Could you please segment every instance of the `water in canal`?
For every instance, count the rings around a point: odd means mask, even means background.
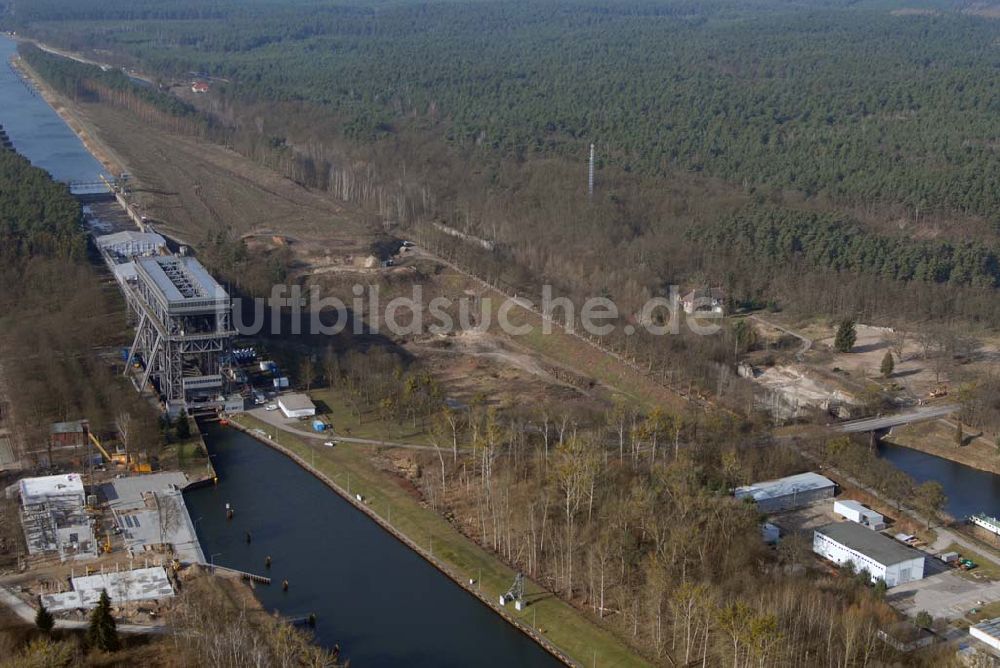
[[[95,182],[104,171],[101,165],[86,149],[81,141],[39,94],[29,87],[10,66],[10,60],[16,51],[16,43],[5,36],[0,36],[0,123],[7,132],[16,150],[37,166],[49,171],[57,181]]]
[[[262,574],[266,555],[272,556],[272,586],[259,586],[256,593],[264,606],[291,617],[317,613],[317,640],[328,647],[338,642],[354,666],[559,666],[550,655],[386,532],[326,486],[282,454],[236,430],[209,423],[204,425],[208,447],[220,479],[219,485],[190,490],[185,496],[207,559],[212,554],[216,564]],[[231,503],[236,511],[233,521],[226,520],[225,503]],[[285,578],[291,583],[287,593],[278,584]],[[246,543],[246,531],[251,533],[252,543]]]
[[[879,446],[879,455],[920,483],[930,480],[940,481],[948,498],[945,510],[956,519],[962,519],[972,514],[984,512],[992,516],[1000,516],[1000,476],[979,470],[932,455],[883,441]]]

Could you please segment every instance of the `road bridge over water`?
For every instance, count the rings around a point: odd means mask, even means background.
[[[868,418],[846,422],[836,425],[835,429],[842,433],[862,433],[886,430],[896,426],[937,419],[956,412],[961,408],[958,404],[941,404],[935,405],[918,407],[914,409],[890,415]]]

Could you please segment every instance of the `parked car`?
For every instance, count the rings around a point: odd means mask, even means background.
[[[268,411],[272,411],[277,410],[278,406],[274,403],[270,403],[265,406],[265,410]]]
[[[336,441],[326,441],[325,443],[324,441],[324,446],[329,447],[333,447],[336,445]]]

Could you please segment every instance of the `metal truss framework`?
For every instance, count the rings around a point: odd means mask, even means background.
[[[192,391],[223,391],[225,381],[220,369],[221,360],[229,353],[233,335],[230,297],[193,258],[177,256],[159,256],[137,260],[137,280],[126,287],[126,299],[137,321],[136,332],[126,363],[126,374],[138,354],[145,366],[139,389],[140,393],[151,380],[155,380],[164,399],[170,404],[184,404]]]

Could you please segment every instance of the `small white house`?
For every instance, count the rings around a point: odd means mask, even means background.
[[[924,574],[924,555],[916,550],[906,547],[879,533],[874,532],[854,522],[835,522],[815,529],[813,551],[823,557],[841,566],[851,562],[857,571],[866,570],[870,575],[873,583],[882,578],[889,587],[923,579]]]
[[[277,402],[279,407],[285,416],[289,418],[301,418],[315,416],[316,412],[315,406],[306,394],[288,394],[280,397]]]
[[[880,531],[886,528],[883,516],[854,500],[838,500],[834,502],[834,512],[839,515],[851,521],[876,531]]]

